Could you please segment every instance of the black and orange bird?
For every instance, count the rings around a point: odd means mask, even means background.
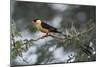
[[[63,33],[61,32],[60,32],[56,29],[58,28],[52,27],[54,26],[49,25],[41,20],[37,18],[36,18],[32,20],[32,22],[36,27],[38,30],[42,32],[47,34],[47,36],[49,32],[59,33],[61,34]],[[63,34],[65,37],[66,35]]]

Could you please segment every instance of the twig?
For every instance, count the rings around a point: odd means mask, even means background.
[[[96,27],[94,25],[93,27],[89,29],[86,31],[84,31],[76,35],[77,36],[79,36],[92,30]]]
[[[52,35],[49,34],[48,36],[59,39],[61,40],[66,38],[62,38]]]
[[[25,63],[30,63],[28,62],[24,59],[24,58],[20,56]]]

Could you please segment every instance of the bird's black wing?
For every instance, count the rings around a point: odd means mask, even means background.
[[[54,32],[58,29],[56,28],[55,28],[49,25],[44,22],[42,22],[41,25],[43,28],[47,29],[52,32]]]

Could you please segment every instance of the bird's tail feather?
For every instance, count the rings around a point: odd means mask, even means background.
[[[66,37],[67,35],[62,33],[62,32],[56,30],[55,32],[60,34]]]

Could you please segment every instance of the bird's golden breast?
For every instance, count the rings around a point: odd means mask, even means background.
[[[35,24],[38,30],[44,33],[48,33],[49,32],[48,29],[43,28],[41,25],[42,24]]]
[[[46,29],[43,28],[39,30],[44,33],[48,33],[49,31]]]

